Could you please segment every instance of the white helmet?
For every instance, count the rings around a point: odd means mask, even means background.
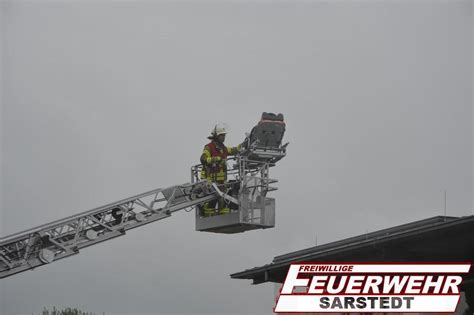
[[[210,139],[218,136],[222,134],[226,134],[227,133],[227,129],[225,124],[218,124],[216,125],[215,125],[211,132],[211,135],[207,138],[211,138]]]

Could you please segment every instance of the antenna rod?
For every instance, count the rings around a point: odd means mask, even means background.
[[[447,191],[445,188],[444,193],[444,221],[446,221],[447,211]]]

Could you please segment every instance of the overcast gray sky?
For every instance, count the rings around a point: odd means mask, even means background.
[[[137,1],[1,1],[1,154],[1,235],[5,235],[155,188],[188,182],[189,166],[197,162],[209,131],[215,123],[224,121],[232,128],[226,142],[237,145],[258,120],[262,111],[283,112],[287,122],[288,155],[271,174],[280,181],[277,193],[277,226],[273,229],[234,235],[195,233],[193,214],[179,213],[170,218],[129,232],[126,236],[83,250],[80,255],[0,281],[0,314],[28,314],[40,312],[43,306],[72,306],[106,314],[272,313],[273,285],[250,286],[248,281],[230,280],[230,273],[270,262],[273,256],[313,245],[333,241],[390,226],[443,214],[443,189],[448,190],[448,216],[473,215],[472,60],[472,1],[384,1],[288,2],[252,1],[205,2]]]

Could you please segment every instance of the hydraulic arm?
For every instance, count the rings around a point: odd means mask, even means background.
[[[195,206],[215,199],[217,195],[214,188],[205,181],[175,186],[164,189],[157,189],[91,210],[60,220],[46,224],[21,232],[0,239],[0,279],[45,264],[73,255],[78,254],[80,249],[126,234],[126,231],[152,222],[170,217],[173,212],[190,209]]]

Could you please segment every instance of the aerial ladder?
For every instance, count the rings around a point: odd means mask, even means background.
[[[159,188],[62,219],[4,237],[0,239],[0,278],[4,278],[18,273],[36,268],[79,253],[81,249],[124,235],[129,230],[169,217],[175,212],[183,210],[188,211],[195,210],[196,231],[232,234],[257,229],[273,228],[275,224],[275,200],[266,194],[277,189],[273,186],[277,181],[269,177],[269,169],[285,156],[288,143],[282,145],[282,140],[285,130],[285,123],[281,114],[263,113],[260,121],[245,138],[240,153],[229,160],[228,180],[223,188],[199,177],[203,166],[199,164],[191,167],[191,182],[166,188]],[[225,214],[203,217],[202,204],[222,198],[231,210],[229,214]]]

